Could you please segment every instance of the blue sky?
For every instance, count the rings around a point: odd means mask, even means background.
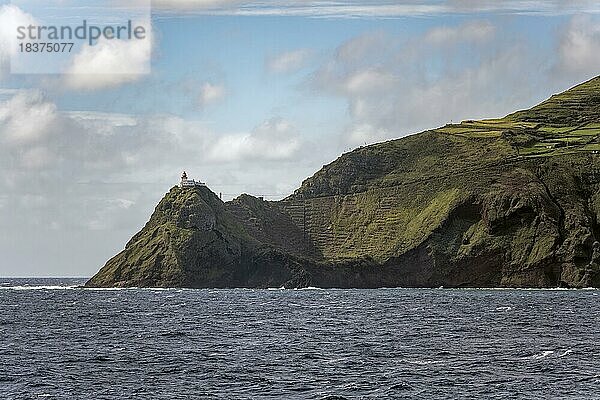
[[[395,138],[463,119],[501,116],[517,109],[528,107],[555,93],[597,75],[600,58],[600,32],[597,5],[589,1],[523,1],[517,0],[385,1],[321,3],[302,0],[273,1],[262,5],[237,0],[155,0],[148,26],[152,30],[151,51],[134,43],[102,44],[94,48],[78,48],[64,74],[10,74],[11,27],[14,23],[49,17],[36,14],[40,6],[29,0],[12,5],[0,2],[0,249],[5,257],[0,263],[0,276],[90,276],[142,226],[163,194],[176,183],[183,168],[228,199],[245,192],[277,200],[291,193],[306,178],[344,152],[362,145]],[[56,17],[87,18],[87,9],[77,8],[67,11],[52,10]],[[135,73],[146,64],[151,66],[150,73]],[[126,0],[113,0],[111,4],[122,5]]]

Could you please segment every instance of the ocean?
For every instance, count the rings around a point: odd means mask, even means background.
[[[293,290],[171,290],[148,289],[88,290],[77,287],[85,282],[77,279],[0,279],[0,399],[436,399],[600,399],[600,290],[379,289],[375,290],[341,290],[319,289]]]

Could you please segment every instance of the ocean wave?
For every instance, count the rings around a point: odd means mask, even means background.
[[[557,356],[559,357],[563,357],[568,355],[572,353],[573,351],[572,349],[568,349],[566,350]]]
[[[543,351],[540,353],[533,355],[532,358],[533,359],[537,360],[545,358],[555,353],[556,352],[549,350],[545,350],[547,351]]]

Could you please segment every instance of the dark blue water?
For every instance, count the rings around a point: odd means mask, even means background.
[[[550,399],[600,399],[600,291],[480,290],[419,290],[397,289],[365,290],[92,290],[55,287],[77,285],[82,281],[64,280],[0,280],[0,399],[263,399],[360,399],[367,398],[390,399]]]

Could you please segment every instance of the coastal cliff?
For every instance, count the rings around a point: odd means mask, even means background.
[[[304,287],[308,286],[331,287],[600,287],[600,78],[595,78],[535,106],[500,119],[462,122],[399,139],[355,149],[320,170],[285,200],[269,202],[245,194],[230,202],[222,202],[208,187],[172,188],[160,202],[145,227],[85,285],[89,287]]]

